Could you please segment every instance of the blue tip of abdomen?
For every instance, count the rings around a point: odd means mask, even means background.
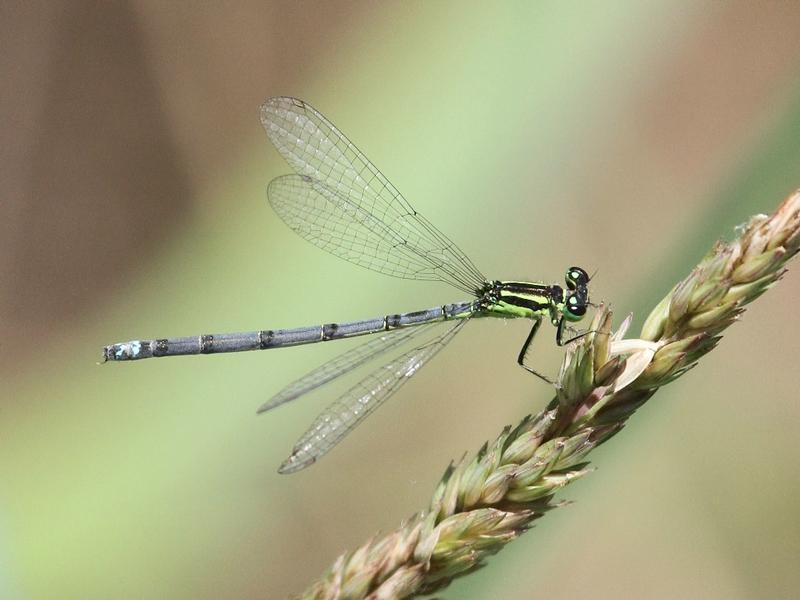
[[[109,361],[117,361],[134,360],[145,357],[143,351],[147,345],[139,340],[134,340],[128,342],[113,344],[104,348],[103,353],[104,362]]]

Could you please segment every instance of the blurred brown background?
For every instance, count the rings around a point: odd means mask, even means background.
[[[264,187],[287,169],[260,129],[257,106],[271,95],[295,95],[310,101],[353,139],[420,211],[455,239],[490,277],[560,279],[569,263],[600,269],[594,292],[641,323],[648,310],[715,240],[756,212],[770,212],[800,181],[800,4],[795,2],[505,3],[490,8],[479,3],[247,2],[223,5],[145,2],[4,3],[0,9],[0,375],[4,383],[0,403],[0,566],[0,598],[119,598],[282,597],[301,590],[340,553],[422,507],[447,461],[545,404],[550,394],[512,364],[526,327],[479,323],[347,442],[306,474],[282,478],[273,471],[327,396],[257,419],[253,409],[287,382],[340,347],[95,367],[101,345],[126,339],[310,324],[413,309],[461,298],[447,290],[385,279],[337,261],[295,238],[266,208]],[[796,381],[797,331],[794,313],[800,280],[792,271],[691,375],[658,395],[595,459],[601,471],[562,494],[578,505],[551,515],[482,571],[441,594],[446,598],[535,597],[792,598],[800,584],[796,563],[800,545]],[[560,357],[545,333],[535,349],[546,371],[555,371]]]
[[[41,348],[34,340],[65,321],[92,313],[107,297],[111,282],[129,277],[130,271],[155,258],[160,246],[196,209],[196,193],[235,168],[244,137],[257,135],[253,127],[259,103],[270,93],[270,81],[299,82],[305,69],[313,68],[315,55],[330,50],[338,21],[353,13],[363,16],[365,7],[348,4],[303,3],[173,4],[126,2],[7,3],[2,9],[3,134],[2,223],[2,322],[0,334],[7,343],[29,354]],[[292,42],[297,32],[305,32],[303,48]],[[2,364],[27,357],[3,353]]]

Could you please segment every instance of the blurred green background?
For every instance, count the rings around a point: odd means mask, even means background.
[[[256,418],[255,408],[293,378],[347,347],[350,342],[277,351],[96,366],[102,345],[127,339],[297,326],[416,309],[463,298],[447,286],[392,280],[340,261],[292,235],[265,202],[265,185],[288,168],[269,144],[258,120],[258,106],[269,95],[295,95],[310,101],[351,137],[420,211],[452,237],[490,277],[560,280],[571,263],[598,270],[592,297],[613,303],[618,321],[631,310],[639,327],[650,308],[712,245],[755,212],[770,212],[800,181],[800,4],[741,2],[484,3],[252,2],[214,6],[136,1],[113,3],[4,3],[0,11],[2,143],[0,149],[0,587],[1,598],[279,598],[302,590],[340,554],[423,507],[446,464],[548,402],[551,392],[514,364],[525,323],[476,322],[397,396],[321,463],[298,475],[280,476],[274,471],[330,392]],[[579,502],[550,514],[481,571],[443,591],[442,598],[790,598],[800,589],[800,449],[797,442],[798,266],[757,303],[696,370],[654,397],[619,436],[593,455],[599,471],[560,495]],[[560,358],[549,327],[534,348],[538,368],[554,374]]]

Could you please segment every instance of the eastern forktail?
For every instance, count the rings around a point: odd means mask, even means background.
[[[296,443],[290,456],[283,463],[278,472],[291,473],[309,466],[326,453],[397,390],[458,333],[470,319],[481,317],[524,318],[534,321],[516,361],[528,371],[549,382],[547,378],[525,364],[526,353],[543,319],[548,318],[556,328],[556,343],[560,346],[578,338],[563,339],[566,323],[580,321],[587,311],[589,274],[579,267],[569,267],[565,277],[566,287],[531,282],[488,280],[456,245],[415,210],[377,168],[339,130],[310,105],[293,97],[270,98],[261,108],[261,120],[271,142],[297,173],[276,178],[268,185],[268,199],[275,212],[297,234],[326,251],[365,268],[403,279],[442,281],[472,296],[469,300],[406,313],[388,314],[369,319],[298,328],[132,341],[105,346],[103,360],[122,361],[153,357],[247,351],[314,343],[375,333],[374,338],[331,360],[286,387],[258,409],[263,412],[290,401],[414,339],[414,347],[376,369],[329,405]]]

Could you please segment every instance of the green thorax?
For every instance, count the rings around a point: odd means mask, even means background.
[[[552,319],[556,319],[563,305],[564,297],[563,289],[556,285],[546,285],[539,283],[516,281],[494,281],[486,286],[481,298],[483,310],[485,315],[506,318],[517,318],[540,319],[548,316]]]

